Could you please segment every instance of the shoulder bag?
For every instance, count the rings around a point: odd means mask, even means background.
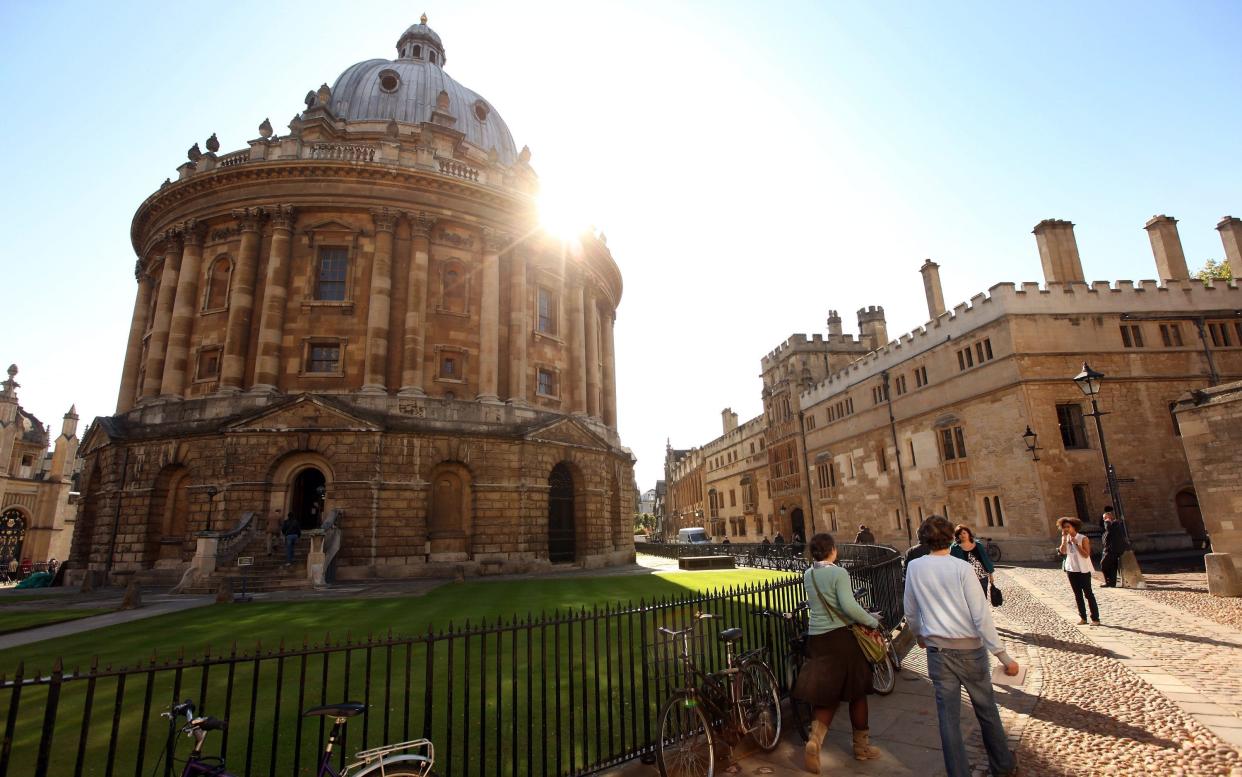
[[[817,594],[824,607],[836,618],[847,625],[858,643],[865,658],[871,663],[875,664],[884,661],[887,654],[887,647],[881,633],[877,630],[858,623],[851,623],[834,607],[830,604],[820,588],[812,568],[810,575]]]
[[[1003,603],[1003,595],[1000,589],[993,583],[989,586],[990,600],[992,607],[1000,607]]]

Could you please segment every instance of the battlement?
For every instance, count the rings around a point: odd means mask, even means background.
[[[1089,316],[1133,313],[1182,315],[1223,310],[1242,310],[1242,289],[1237,280],[1206,282],[1192,279],[1161,284],[1154,280],[1127,280],[1041,284],[1036,282],[999,283],[921,326],[860,357],[800,394],[801,407],[809,407],[868,377],[878,374],[903,361],[1009,315],[1036,315]]]
[[[883,306],[877,306],[873,305],[861,308],[857,312],[858,320],[860,324],[867,321],[883,321],[885,317]]]

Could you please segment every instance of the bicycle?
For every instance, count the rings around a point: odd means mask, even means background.
[[[872,664],[873,690],[879,695],[888,695],[895,689],[896,679],[901,667],[901,660],[894,645],[893,636],[894,629],[886,627],[882,610],[878,608],[870,608],[863,604],[863,608],[879,622],[879,632],[886,648],[884,660]],[[868,598],[870,593],[868,584],[853,589],[855,599],[861,603]],[[899,632],[903,627],[899,623],[895,630]]]
[[[337,773],[330,763],[336,743],[340,740],[349,718],[366,712],[366,706],[355,701],[312,708],[303,713],[303,717],[331,717],[335,720],[316,772],[317,777],[434,777],[434,748],[430,740],[420,739],[392,745],[386,745],[358,752],[355,756],[356,760]],[[160,715],[169,720],[169,730],[164,752],[172,764],[175,760],[176,740],[179,725],[176,719],[184,714],[185,724],[180,726],[180,733],[194,738],[194,747],[184,763],[181,777],[235,777],[227,769],[222,757],[202,756],[202,750],[207,732],[227,729],[227,721],[207,716],[196,717],[194,702],[188,699],[171,707]],[[416,752],[393,755],[406,750]],[[160,769],[157,761],[156,772]]]
[[[680,653],[677,658],[684,668],[685,687],[675,689],[660,710],[657,746],[657,764],[662,777],[689,775],[711,777],[715,774],[717,734],[730,744],[749,734],[763,750],[772,751],[779,741],[781,726],[779,691],[774,674],[762,657],[763,646],[735,656],[734,644],[743,637],[740,627],[721,630],[718,638],[726,646],[726,664],[724,669],[708,674],[699,669],[690,650],[690,638],[701,621],[717,617],[711,614],[699,613],[689,628],[680,630],[658,629],[672,641],[680,641]]]
[[[1002,559],[1002,555],[1001,547],[989,537],[979,537],[978,540],[984,543],[987,554],[994,563],[998,562]]]
[[[785,686],[790,692],[790,706],[795,727],[803,742],[808,741],[813,714],[811,705],[794,697],[792,692],[798,676],[806,660],[807,602],[802,602],[791,612],[780,612],[768,610],[759,610],[752,613],[761,617],[778,618],[783,631],[786,645],[782,664]]]

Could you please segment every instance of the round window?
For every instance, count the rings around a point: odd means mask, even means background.
[[[490,110],[489,106],[483,101],[479,99],[474,105],[474,112],[476,117],[480,122],[484,122],[487,120]]]
[[[391,70],[385,70],[380,73],[379,79],[380,87],[383,92],[390,93],[394,92],[400,87],[400,78],[396,72]]]

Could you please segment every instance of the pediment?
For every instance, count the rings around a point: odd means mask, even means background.
[[[314,232],[344,232],[352,234],[357,233],[359,230],[355,227],[336,220],[327,220],[307,226],[304,231],[309,233]]]
[[[348,431],[376,431],[380,428],[371,421],[329,405],[314,397],[305,395],[275,408],[268,408],[231,424],[225,430],[230,431],[318,431],[325,430]]]
[[[575,419],[571,418],[563,418],[533,430],[526,435],[526,439],[531,441],[561,444],[600,450],[609,450],[611,447],[609,443]]]
[[[95,423],[91,424],[79,446],[79,455],[84,456],[108,445],[113,442],[112,437],[108,433],[104,423],[100,419],[96,419]]]

